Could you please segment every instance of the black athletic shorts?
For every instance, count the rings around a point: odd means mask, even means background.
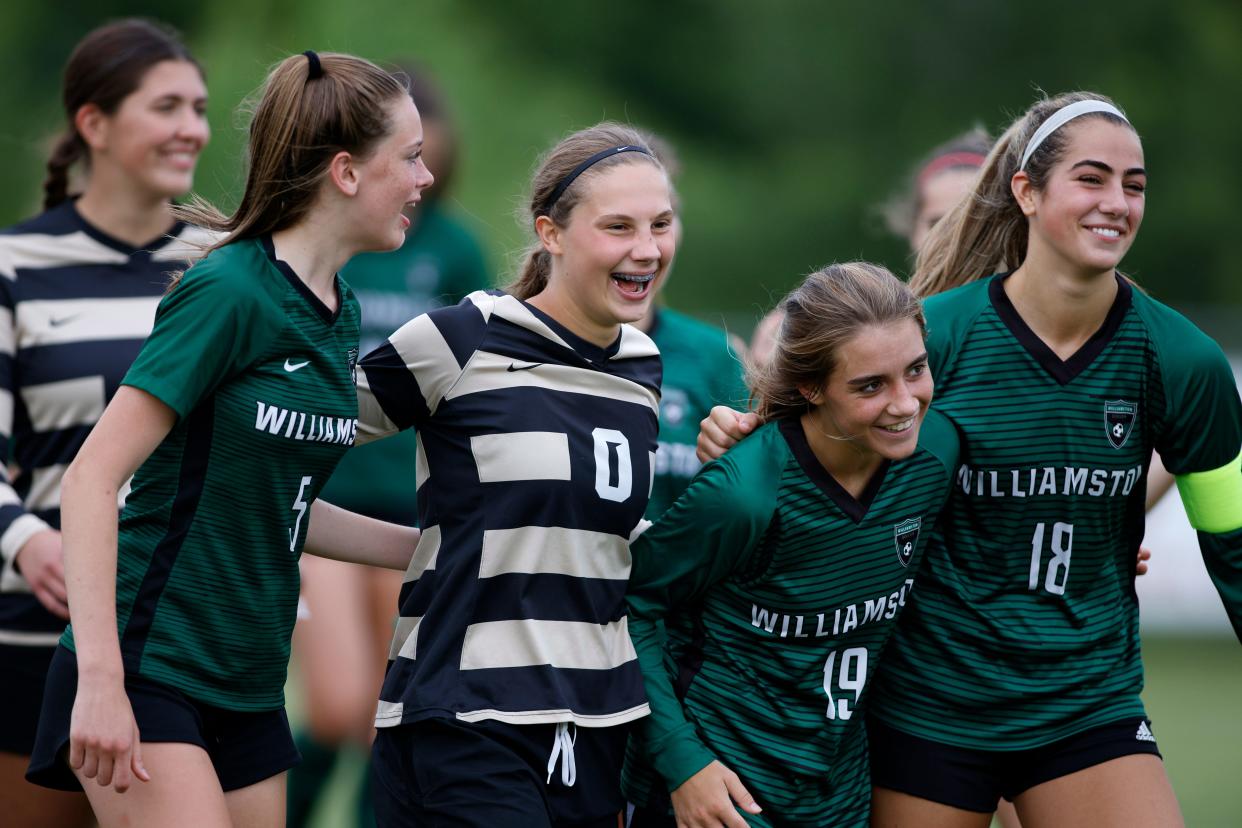
[[[28,757],[32,752],[48,668],[55,648],[50,646],[22,646],[0,645],[0,751]]]
[[[471,723],[445,718],[433,718],[406,725],[378,729],[372,752],[373,789],[376,823],[379,828],[441,828],[618,828],[625,803],[618,784],[628,727],[622,726],[604,728],[568,727],[576,776],[573,785],[566,785],[562,776],[565,759],[562,751],[549,771],[558,724],[515,725],[494,721]]]
[[[301,759],[295,746],[284,709],[256,712],[239,712],[204,704],[173,688],[141,676],[126,675],[125,687],[143,743],[176,742],[198,745],[208,753],[224,792],[247,787],[289,769]],[[65,647],[57,647],[48,672],[47,685],[32,758],[26,778],[37,785],[64,790],[82,790],[67,763],[71,716],[78,680],[76,656]]]
[[[868,717],[872,782],[874,786],[890,789],[960,809],[985,813],[994,812],[1001,797],[1011,800],[1032,787],[1113,759],[1135,754],[1153,754],[1160,757],[1148,718],[1128,719],[1093,728],[1037,748],[1013,751],[990,751],[959,747],[928,740],[896,730]]]

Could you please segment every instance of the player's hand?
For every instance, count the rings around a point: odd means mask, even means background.
[[[1148,561],[1152,556],[1151,550],[1145,547],[1141,546],[1138,552],[1135,571],[1138,576],[1145,575],[1148,571]]]
[[[150,777],[142,762],[140,736],[122,680],[115,678],[92,679],[81,674],[71,717],[69,764],[75,770],[80,770],[83,777],[95,780],[102,788],[110,785],[119,793],[125,793],[135,777],[142,781],[149,781]]]
[[[677,828],[747,828],[747,823],[737,812],[738,807],[750,814],[759,814],[761,809],[743,785],[738,776],[719,761],[713,761],[671,793]]]
[[[33,594],[48,611],[63,619],[69,620],[68,600],[64,574],[61,534],[53,530],[44,530],[32,535],[19,550],[15,559],[16,567],[31,587]]]
[[[724,406],[714,406],[708,416],[700,422],[700,431],[697,442],[697,457],[702,462],[718,459],[730,448],[754,430],[759,424],[759,417],[753,413],[739,412]]]

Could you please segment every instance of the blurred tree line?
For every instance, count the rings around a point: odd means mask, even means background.
[[[684,168],[679,182],[686,236],[667,295],[671,303],[741,329],[808,271],[831,260],[866,258],[909,269],[904,243],[883,232],[877,209],[930,147],[979,122],[995,134],[1030,103],[1038,90],[1095,89],[1115,98],[1143,135],[1150,185],[1144,229],[1125,266],[1158,298],[1188,309],[1242,306],[1242,286],[1232,259],[1233,217],[1228,204],[1242,177],[1228,170],[1242,149],[1242,4],[1234,0],[1144,0],[1096,6],[1065,0],[999,3],[977,0],[843,2],[804,0],[639,0],[553,4],[528,0],[416,0],[404,3],[326,0],[213,0],[207,3],[10,0],[0,8],[0,43],[7,67],[0,89],[0,145],[9,161],[0,170],[0,222],[8,224],[37,209],[46,142],[61,126],[58,88],[61,66],[77,38],[106,19],[137,13],[157,17],[180,28],[208,72],[214,137],[199,168],[198,191],[226,207],[238,196],[245,129],[236,108],[277,58],[309,48],[355,52],[376,60],[412,58],[439,76],[458,121],[465,146],[452,200],[483,237],[501,283],[526,236],[513,219],[535,156],[559,135],[604,118],[626,120],[660,132],[677,148]]]

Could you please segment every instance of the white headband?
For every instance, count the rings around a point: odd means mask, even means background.
[[[1075,102],[1067,105],[1058,110],[1041,124],[1028,143],[1023,153],[1019,170],[1024,170],[1031,156],[1050,135],[1069,121],[1081,115],[1092,113],[1106,113],[1114,115],[1129,123],[1125,115],[1113,105],[1099,100],[1088,99]]]

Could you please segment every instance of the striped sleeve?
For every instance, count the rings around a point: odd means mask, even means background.
[[[27,511],[8,478],[7,467],[11,452],[11,441],[16,394],[16,380],[14,373],[16,343],[13,293],[11,289],[16,273],[4,246],[0,244],[0,457],[3,461],[0,465],[0,592],[30,592],[29,586],[15,568],[15,559],[18,552],[30,537],[37,533],[51,528],[47,523]]]
[[[491,294],[481,291],[472,294],[456,306],[439,309],[419,316],[405,324],[361,361],[357,379],[359,410],[358,443],[369,442],[418,425],[430,417],[461,376],[466,364],[483,338],[494,299]]]
[[[715,463],[706,465],[674,505],[632,544],[632,570],[628,589],[629,629],[640,664],[652,714],[638,725],[639,738],[643,739],[653,766],[672,791],[716,758],[688,719],[675,690],[665,656],[664,618],[677,608],[690,605],[714,585],[744,568],[760,543],[774,513],[779,480],[766,479],[764,462],[744,469],[736,460],[749,446],[743,444]]]

